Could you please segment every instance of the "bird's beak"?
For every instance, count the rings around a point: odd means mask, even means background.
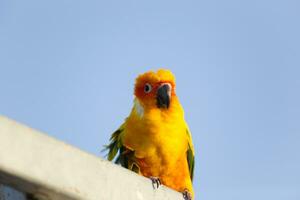
[[[157,95],[156,97],[157,103],[157,107],[160,108],[169,108],[171,97],[171,92],[172,88],[171,84],[167,83],[162,83],[159,87],[157,91]]]

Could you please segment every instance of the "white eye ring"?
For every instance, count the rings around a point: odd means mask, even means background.
[[[146,83],[144,87],[144,92],[147,93],[151,92],[152,88],[152,86],[148,83]]]

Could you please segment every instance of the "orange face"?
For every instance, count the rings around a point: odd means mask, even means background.
[[[140,102],[145,107],[151,108],[158,107],[156,108],[166,109],[170,107],[172,96],[175,96],[175,78],[172,73],[168,70],[161,69],[156,72],[151,71],[143,74],[137,77],[135,85],[135,89],[134,93]]]

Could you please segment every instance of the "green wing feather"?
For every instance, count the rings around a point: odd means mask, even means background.
[[[186,130],[188,137],[188,143],[187,158],[189,169],[191,180],[193,181],[194,172],[195,160],[194,148],[193,146],[191,134],[188,128],[187,127],[187,132]]]
[[[122,138],[124,131],[124,123],[120,128],[115,131],[110,138],[110,142],[109,144],[105,146],[104,151],[108,151],[107,158],[109,161],[113,161],[114,159],[114,163],[119,164],[124,167],[133,171],[139,173],[139,166],[134,162],[135,158],[134,155],[134,151],[131,150],[125,147],[122,142]]]

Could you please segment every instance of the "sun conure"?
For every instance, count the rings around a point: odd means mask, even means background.
[[[113,160],[115,157],[115,163],[121,164],[124,167],[151,179],[157,186],[161,183],[182,193],[186,200],[191,199],[194,195],[192,184],[194,168],[194,150],[190,131],[184,117],[184,111],[176,95],[175,86],[175,78],[171,71],[160,68],[157,72],[150,71],[140,75],[136,78],[134,93],[135,97],[133,107],[130,114],[122,125],[111,135],[110,142],[106,147],[108,151],[108,160]]]

